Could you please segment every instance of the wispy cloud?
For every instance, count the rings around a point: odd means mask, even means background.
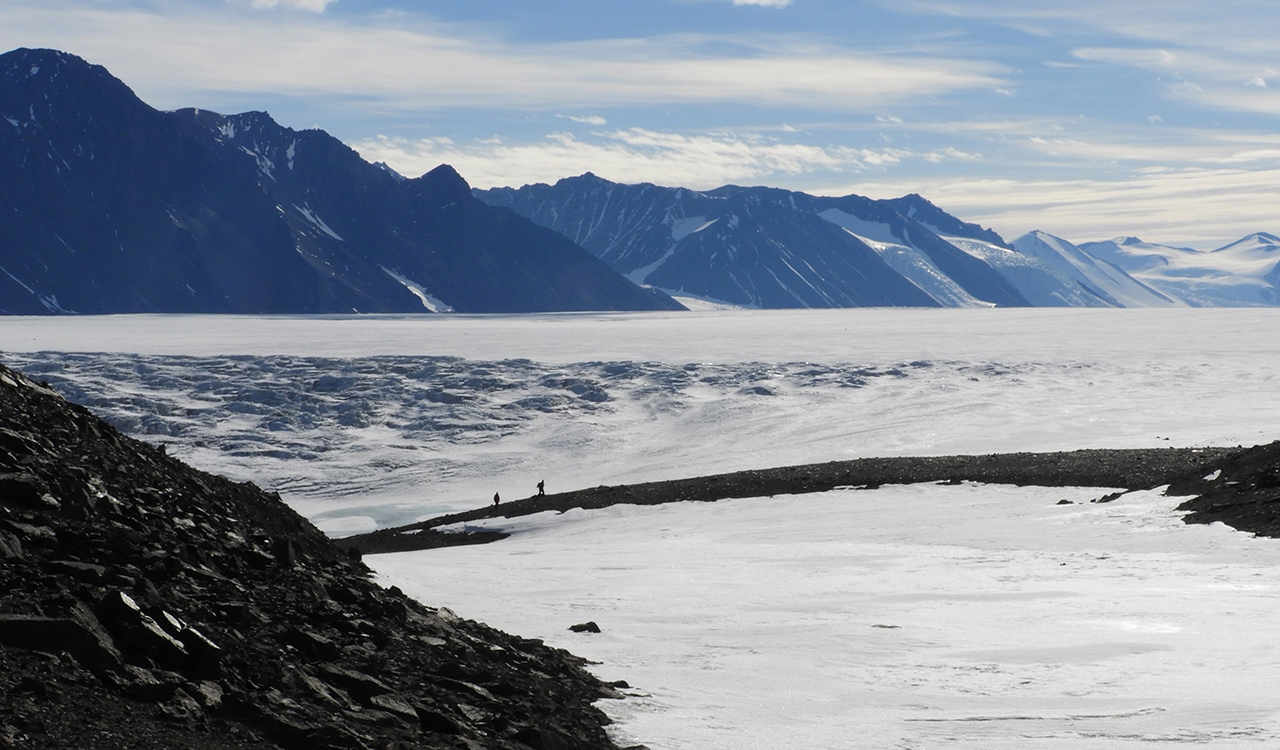
[[[164,106],[190,105],[191,89],[287,96],[349,96],[383,112],[461,107],[562,109],[568,107],[639,106],[669,103],[731,103],[765,107],[798,106],[853,111],[1001,85],[1002,67],[987,62],[958,59],[900,58],[822,45],[805,36],[774,36],[756,39],[694,34],[563,43],[513,42],[401,15],[353,20],[333,14],[289,14],[264,25],[255,16],[186,5],[181,13],[144,10],[109,10],[100,4],[88,4],[74,14],[29,2],[0,9],[0,45],[53,45],[103,64]],[[324,0],[288,0],[292,6],[321,9]]]
[[[269,10],[281,7],[288,9],[308,11],[319,13],[323,12],[330,5],[338,0],[250,0],[250,6],[256,10]]]
[[[1268,114],[1280,114],[1280,98],[1267,91],[1267,79],[1279,75],[1271,36],[1258,32],[1280,23],[1280,7],[1268,0],[1220,0],[1211,4],[1195,0],[1075,0],[1069,3],[1035,4],[1012,0],[893,0],[893,7],[1000,23],[1042,36],[1084,40],[1072,54],[1076,59],[1144,70],[1161,75],[1164,95],[1179,102],[1209,108]],[[1062,67],[1064,61],[1056,60],[1048,64]],[[1111,45],[1098,45],[1099,40],[1113,41]]]
[[[690,135],[635,128],[588,134],[553,133],[540,142],[514,144],[487,140],[462,144],[446,138],[412,140],[382,136],[353,144],[366,160],[386,162],[403,174],[417,176],[443,163],[451,164],[475,187],[514,186],[557,179],[590,171],[617,182],[645,182],[705,189],[729,183],[758,180],[774,175],[800,175],[818,172],[842,172],[850,174],[883,170],[910,160],[934,161],[978,159],[980,155],[949,149],[921,152],[897,148],[875,149],[808,145],[755,134],[716,134]]]
[[[1280,204],[1280,169],[1247,170],[1218,168],[1139,170],[1120,180],[1080,180],[957,179],[932,183],[889,181],[845,185],[842,191],[888,198],[915,190],[947,210],[1000,232],[1008,240],[1032,230],[1043,230],[1078,243],[1133,234],[1149,241],[1208,249],[1219,247],[1252,231],[1276,231],[1275,206]]]
[[[585,116],[579,115],[557,115],[557,117],[579,123],[596,126],[602,126],[607,124],[607,120],[602,117],[594,115]]]

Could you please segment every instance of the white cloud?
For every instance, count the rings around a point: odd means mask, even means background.
[[[602,126],[608,124],[605,118],[598,116],[557,115],[557,117],[579,123],[597,126]]]
[[[297,10],[302,10],[321,13],[330,5],[338,0],[251,0],[251,7],[256,10],[268,10],[280,7]]]
[[[451,164],[475,187],[514,186],[555,180],[589,171],[618,182],[646,182],[702,189],[743,181],[772,181],[781,177],[827,172],[853,173],[884,170],[914,159],[932,162],[976,159],[980,156],[952,149],[923,152],[892,148],[874,149],[807,145],[754,134],[687,135],[636,128],[580,136],[557,132],[538,142],[520,144],[481,142],[461,144],[446,138],[411,140],[384,136],[352,144],[366,160],[386,162],[404,175],[419,175],[443,163]]]
[[[848,184],[839,190],[885,198],[917,191],[944,209],[967,220],[993,227],[1008,240],[1037,228],[1078,243],[1132,234],[1149,241],[1212,250],[1253,231],[1280,231],[1275,206],[1280,204],[1280,168],[1258,170],[1218,169],[1153,169],[1136,171],[1123,180],[1084,180],[956,179],[923,184],[919,181]]]
[[[331,14],[290,14],[263,25],[255,16],[188,5],[182,14],[143,10],[109,10],[91,3],[74,12],[22,0],[0,9],[0,46],[56,46],[106,66],[157,106],[190,106],[193,90],[312,98],[353,96],[380,113],[457,107],[556,109],[589,107],[729,103],[768,107],[797,106],[852,112],[1000,85],[1003,68],[983,61],[882,55],[817,44],[802,35],[748,39],[690,34],[549,44],[511,42],[403,16],[363,17],[359,22]],[[320,6],[324,0],[287,0],[295,7]]]

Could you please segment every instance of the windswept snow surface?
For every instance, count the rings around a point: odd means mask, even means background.
[[[618,739],[664,749],[719,750],[791,748],[958,748],[1025,750],[1040,748],[1269,747],[1280,741],[1280,658],[1274,646],[1274,618],[1280,607],[1280,544],[1216,527],[1183,527],[1160,492],[1131,493],[1109,504],[1091,504],[1101,490],[925,485],[807,495],[552,514],[491,524],[515,535],[495,545],[372,557],[383,582],[514,632],[544,638],[596,662],[597,675],[631,684],[633,697],[601,704],[618,722]],[[603,633],[577,636],[563,629],[591,619]]]
[[[130,316],[0,319],[0,358],[201,468],[262,483],[335,535],[481,505],[496,489],[507,499],[527,495],[545,478],[549,491],[853,457],[1061,449],[1254,444],[1279,439],[1280,309],[837,310],[513,316],[287,317]],[[1280,738],[1280,672],[1272,625],[1280,615],[1280,543],[1216,527],[1184,527],[1160,493],[1130,493],[1108,504],[1091,504],[1103,490],[933,485],[645,508],[623,507],[501,522],[515,536],[494,545],[369,558],[383,580],[437,605],[592,657],[602,678],[631,682],[636,697],[604,703],[620,740],[664,748],[1106,748],[1179,746],[1272,747]],[[565,628],[589,619],[605,632],[576,636]]]

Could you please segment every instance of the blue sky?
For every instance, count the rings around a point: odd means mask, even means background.
[[[889,197],[917,191],[953,213],[996,229],[1009,239],[1036,228],[1080,242],[1130,233],[1151,241],[1210,249],[1252,231],[1280,231],[1280,60],[1272,36],[1280,27],[1280,4],[1258,0],[1079,0],[1030,4],[1013,0],[181,0],[6,0],[0,8],[0,48],[54,47],[104,65],[158,109],[195,106],[229,113],[261,108],[292,128],[319,127],[412,177],[446,161],[477,187],[547,182],[589,170],[612,180],[707,188],[727,183],[770,185],[819,193]]]

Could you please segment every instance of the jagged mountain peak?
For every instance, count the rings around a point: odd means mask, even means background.
[[[959,219],[917,193],[911,193],[902,197],[884,201],[906,217],[922,223],[940,234],[975,239],[1008,249],[1012,247],[999,234],[992,230]]]
[[[110,74],[105,67],[92,64],[72,54],[46,49],[19,49],[0,55],[0,116],[28,135],[55,126],[81,122],[80,130],[95,111],[106,109],[128,112],[149,109],[124,82]]]
[[[18,48],[0,55],[0,77],[10,81],[18,77],[25,78],[42,77],[46,79],[54,77],[67,68],[91,71],[109,75],[104,67],[91,64],[76,55],[58,50],[42,48]]]
[[[587,186],[612,185],[611,181],[602,178],[590,171],[578,175],[562,178],[555,182],[554,187],[562,187],[579,188]],[[553,187],[544,183],[536,183],[537,185]]]
[[[406,181],[406,185],[424,200],[438,206],[473,200],[471,188],[464,178],[449,164],[441,164],[420,177]]]

